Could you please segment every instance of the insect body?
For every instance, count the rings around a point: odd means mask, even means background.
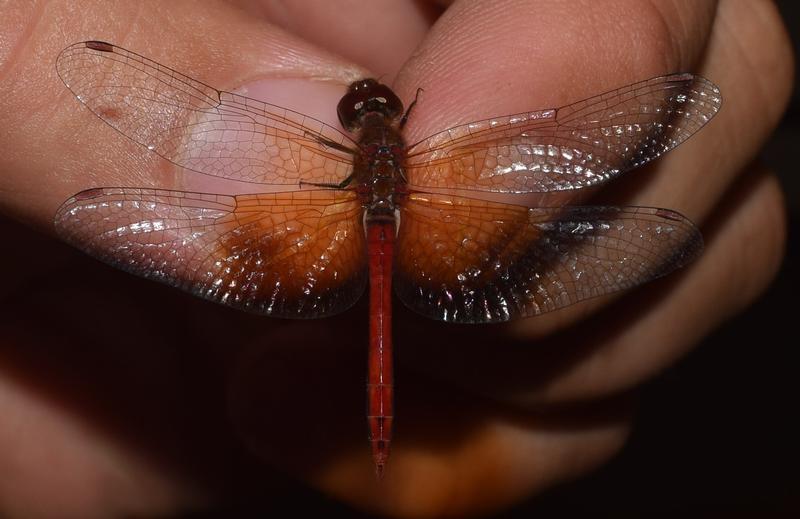
[[[303,114],[214,88],[110,43],[90,41],[68,46],[57,59],[57,71],[70,91],[102,120],[136,142],[188,172],[252,184],[253,193],[232,195],[136,187],[93,187],[68,199],[55,215],[55,226],[62,237],[90,254],[129,272],[172,285],[207,299],[255,313],[284,318],[318,318],[348,310],[369,285],[370,321],[368,420],[374,461],[381,472],[389,452],[393,415],[391,320],[392,289],[405,305],[426,317],[454,323],[490,323],[535,316],[594,297],[638,286],[689,263],[703,248],[700,233],[688,219],[673,211],[658,208],[560,205],[544,208],[524,201],[503,204],[489,199],[492,194],[518,195],[570,191],[600,185],[656,158],[683,142],[713,117],[722,102],[717,88],[704,78],[684,73],[644,80],[567,106],[486,119],[450,128],[408,146],[401,135],[408,113],[392,90],[370,78],[352,84],[338,106],[339,119],[352,137]]]
[[[368,360],[367,415],[373,458],[380,474],[388,458],[393,417],[393,378],[392,371],[391,296],[392,264],[400,200],[405,193],[406,180],[403,173],[406,146],[400,132],[402,124],[397,121],[403,112],[402,102],[389,88],[372,79],[364,79],[351,84],[346,95],[340,101],[337,111],[342,125],[350,131],[360,131],[357,151],[354,156],[352,180],[361,196],[365,211],[364,222],[366,226],[369,263],[370,307],[370,343]]]

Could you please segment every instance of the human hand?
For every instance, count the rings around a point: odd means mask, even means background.
[[[452,125],[492,116],[560,105],[651,76],[684,69],[698,72],[719,84],[726,102],[720,114],[699,134],[645,170],[630,173],[608,189],[619,204],[670,207],[700,224],[708,244],[704,255],[685,271],[622,296],[617,302],[595,301],[552,314],[502,326],[457,327],[431,322],[397,308],[395,332],[398,355],[398,430],[386,480],[375,483],[365,438],[363,395],[366,314],[364,305],[333,319],[289,323],[241,314],[99,266],[55,243],[7,223],[12,252],[4,256],[3,348],[0,352],[0,401],[7,419],[0,423],[0,467],[14,476],[0,480],[0,505],[12,515],[155,515],[224,499],[231,489],[263,474],[222,474],[232,447],[244,440],[253,459],[308,480],[312,485],[362,508],[402,515],[464,514],[497,509],[603,462],[622,445],[629,423],[624,392],[670,364],[717,324],[749,303],[769,281],[780,259],[784,233],[781,196],[774,178],[749,164],[783,111],[791,81],[790,55],[780,22],[769,2],[667,0],[607,2],[467,2],[455,4],[439,17],[410,2],[365,3],[293,2],[283,10],[261,2],[112,4],[89,1],[14,6],[0,21],[4,45],[0,49],[4,157],[0,187],[0,209],[15,219],[50,233],[53,214],[62,201],[84,188],[119,185],[190,188],[198,179],[163,166],[162,160],[109,130],[72,97],[55,74],[54,59],[65,46],[84,39],[109,40],[227,91],[248,84],[249,94],[333,122],[335,105],[349,80],[380,73],[407,102],[419,86],[426,90],[406,130],[410,142]],[[253,464],[240,455],[234,466]]]

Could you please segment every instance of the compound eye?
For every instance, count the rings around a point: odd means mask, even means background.
[[[380,85],[373,79],[365,79],[354,82],[350,85],[347,92],[338,103],[337,109],[337,113],[342,126],[349,130],[353,130],[359,126],[359,118],[372,94],[371,91],[374,87]]]
[[[386,116],[393,119],[402,114],[403,110],[403,105],[401,101],[393,91],[388,86],[381,84],[377,84],[371,91],[371,96],[368,102],[372,102],[371,108],[377,111],[381,111]]]
[[[351,131],[359,127],[361,117],[368,112],[379,112],[391,120],[403,113],[403,106],[401,101],[391,89],[373,79],[364,79],[352,83],[347,92],[340,101],[337,107],[337,113],[342,126]]]
[[[357,121],[357,112],[356,103],[352,98],[352,94],[348,93],[341,99],[337,107],[337,112],[340,122],[344,128],[351,130],[355,128]]]

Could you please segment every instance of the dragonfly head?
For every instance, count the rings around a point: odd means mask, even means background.
[[[361,127],[363,118],[368,113],[376,112],[391,121],[403,114],[403,103],[389,87],[380,83],[374,79],[363,79],[355,82],[350,85],[347,92],[339,102],[337,109],[340,122],[346,129],[352,131]]]

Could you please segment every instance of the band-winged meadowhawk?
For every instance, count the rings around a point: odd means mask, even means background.
[[[370,78],[353,83],[338,105],[339,120],[349,134],[289,109],[216,89],[133,52],[105,42],[89,41],[68,46],[57,59],[57,71],[69,90],[98,117],[124,135],[189,172],[252,184],[252,193],[231,195],[135,187],[94,187],[72,196],[57,212],[54,224],[62,237],[93,256],[129,272],[178,287],[206,299],[256,313],[283,318],[316,318],[334,315],[350,308],[369,285],[370,311],[369,373],[367,382],[369,435],[375,464],[381,472],[389,452],[393,415],[391,320],[392,286],[402,303],[426,317],[454,323],[492,323],[539,315],[586,299],[627,289],[667,274],[691,261],[703,248],[700,233],[688,219],[671,210],[643,207],[575,206],[559,203],[544,207],[530,201],[530,193],[568,193],[601,184],[659,157],[691,136],[715,115],[721,104],[720,90],[706,79],[692,74],[673,74],[643,81],[561,107],[492,118],[455,126],[407,146],[401,133],[410,113],[390,88]]]

